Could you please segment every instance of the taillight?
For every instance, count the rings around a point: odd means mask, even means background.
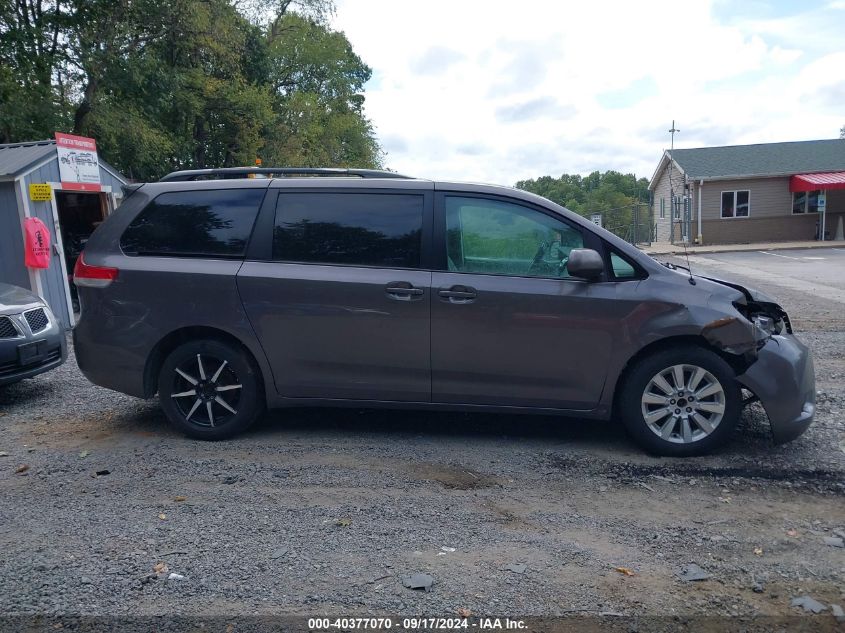
[[[85,263],[83,254],[80,254],[74,267],[73,280],[76,286],[80,286],[98,288],[102,288],[107,286],[118,277],[119,270],[117,268],[89,265]]]

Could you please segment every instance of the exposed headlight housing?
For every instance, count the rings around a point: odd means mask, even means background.
[[[760,314],[756,314],[751,316],[751,321],[761,330],[769,336],[780,333],[780,328],[778,328],[773,318]]]
[[[783,334],[792,334],[792,328],[787,314],[779,305],[771,303],[763,303],[753,302],[749,304],[742,302],[734,302],[734,306],[746,319],[752,323],[767,336]]]

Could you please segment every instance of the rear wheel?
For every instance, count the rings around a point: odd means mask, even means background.
[[[181,431],[195,438],[212,440],[228,438],[245,430],[254,423],[263,412],[263,396],[259,374],[248,354],[240,347],[218,340],[207,339],[192,341],[179,346],[169,354],[162,365],[159,375],[158,389],[161,406],[171,423]]]
[[[694,346],[684,346],[676,349],[664,350],[640,360],[632,369],[623,386],[619,401],[620,415],[629,433],[637,443],[651,453],[669,456],[691,456],[710,452],[729,438],[737,423],[741,412],[741,390],[729,365],[714,352]]]

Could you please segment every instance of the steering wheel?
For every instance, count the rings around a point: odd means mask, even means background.
[[[554,262],[546,262],[543,258],[546,252],[552,247],[547,241],[540,244],[540,245],[528,270],[528,275],[535,276],[548,276],[563,277],[565,272],[569,257],[568,255],[563,257],[556,266]]]
[[[529,268],[527,274],[535,276],[544,271],[545,263],[543,260],[544,255],[549,246],[548,242],[542,242],[539,247]]]
[[[568,272],[566,269],[569,259],[568,255],[562,258],[559,264],[558,269],[558,277],[568,276]]]

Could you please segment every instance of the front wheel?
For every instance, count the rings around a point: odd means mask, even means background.
[[[737,424],[741,412],[742,394],[731,367],[714,352],[694,346],[684,346],[655,353],[638,361],[625,380],[619,400],[619,413],[628,432],[638,444],[651,453],[667,456],[688,456],[704,454],[713,450],[729,438]]]
[[[242,348],[222,341],[207,339],[188,342],[179,346],[168,355],[161,367],[158,386],[160,404],[171,423],[182,432],[194,438],[212,440],[225,439],[244,431],[259,418],[264,410],[260,376],[251,359]]]

